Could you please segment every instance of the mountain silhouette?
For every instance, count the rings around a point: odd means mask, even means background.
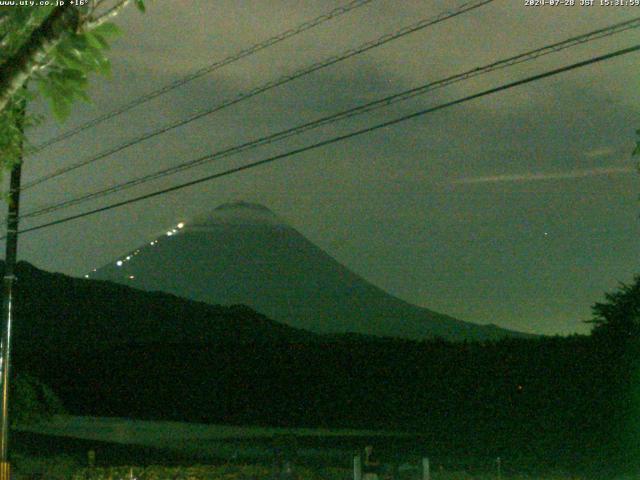
[[[486,340],[521,334],[490,325],[479,325],[458,320],[449,316],[410,304],[380,289],[339,263],[266,207],[256,204],[237,202],[220,205],[209,215],[176,225],[163,234],[89,274],[89,278],[112,281],[144,290],[168,292],[178,296],[211,304],[233,305],[244,304],[275,320],[297,328],[319,333],[353,333],[414,339],[440,337],[451,340]]]

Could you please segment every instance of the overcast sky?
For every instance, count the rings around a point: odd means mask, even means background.
[[[591,304],[639,271],[639,178],[630,155],[640,123],[640,54],[636,53],[499,93],[226,178],[20,237],[20,257],[42,268],[79,276],[152,238],[170,226],[235,199],[263,203],[351,270],[404,300],[472,322],[491,323],[528,332],[557,333],[586,332]],[[523,0],[498,0],[488,5],[293,82],[25,192],[22,207],[24,211],[184,161],[353,106],[639,15],[640,7],[528,7]],[[112,46],[113,77],[92,77],[93,105],[79,105],[62,127],[49,120],[30,134],[35,144],[206,65],[346,3],[337,1],[155,0],[144,16],[130,7],[117,20],[124,33]],[[368,5],[219,70],[25,160],[25,182],[155,128],[234,97],[244,91],[458,5],[460,1],[375,0]],[[25,227],[265,157],[543,71],[639,43],[640,33],[633,30],[461,83],[359,118],[349,120],[279,143],[216,162],[111,197],[22,223]]]

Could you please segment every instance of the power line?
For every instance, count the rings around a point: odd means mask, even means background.
[[[509,89],[603,61],[635,52],[640,51],[640,44],[637,45],[555,69],[520,80],[501,85],[478,93],[399,117],[392,120],[299,148],[258,161],[180,184],[153,192],[74,215],[22,230],[18,233],[26,233],[42,229],[99,213],[175,191],[195,185],[250,169],[285,158],[309,151],[381,129],[424,115]]]
[[[319,25],[372,2],[374,0],[353,0],[345,5],[334,9],[326,13],[272,37],[262,42],[258,43],[193,72],[158,89],[141,96],[124,105],[94,119],[82,125],[52,138],[34,147],[32,153],[36,153],[50,146],[60,142],[88,129],[96,126],[105,121],[121,114],[183,85],[223,67],[313,28]]]
[[[146,175],[54,204],[25,213],[22,218],[36,217],[91,200],[115,193],[219,159],[250,150],[306,132],[316,128],[382,108],[446,86],[484,74],[538,58],[542,56],[634,28],[640,27],[640,17],[630,21],[622,22],[581,35],[504,59],[451,76],[371,102],[263,137],[192,160]]]
[[[24,214],[24,218],[37,216],[48,213],[89,200],[111,194],[129,188],[206,163],[215,159],[222,158],[278,141],[333,122],[372,111],[413,97],[444,86],[512,65],[535,59],[541,56],[622,31],[640,26],[640,17],[634,20],[617,24],[512,57],[481,67],[412,89],[363,105],[255,140],[233,147],[141,177],[49,206]]]
[[[155,130],[141,135],[89,158],[61,168],[25,184],[21,189],[25,190],[81,167],[91,164],[154,137],[158,136],[251,98],[292,81],[343,61],[400,38],[493,2],[495,0],[475,0],[464,4],[457,8],[442,13],[436,16],[426,18],[403,28],[392,34],[387,34],[349,50],[341,54],[313,64],[288,75],[286,75],[243,93],[239,94],[234,98],[203,111],[199,112]]]

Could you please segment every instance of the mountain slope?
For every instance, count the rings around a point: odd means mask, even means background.
[[[211,304],[245,304],[276,320],[298,328],[320,333],[341,333],[348,332],[415,339],[424,339],[437,336],[452,340],[485,340],[520,334],[489,325],[483,326],[461,321],[439,313],[407,303],[387,293],[344,267],[265,207],[241,202],[219,206],[210,216],[179,225],[156,239],[90,274],[91,278],[110,280],[150,291],[163,291]]]
[[[73,278],[65,275],[42,271],[25,262],[20,262],[17,267],[16,312],[13,333],[16,350],[26,351],[72,349],[84,349],[91,350],[131,344],[172,343],[187,343],[214,344],[219,342],[254,343],[302,342],[314,340],[315,335],[273,321],[243,305],[226,307],[196,302],[160,292],[146,292],[109,282]],[[4,270],[4,263],[0,261],[0,270]]]

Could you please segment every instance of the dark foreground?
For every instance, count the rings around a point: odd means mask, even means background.
[[[12,435],[13,464],[17,480],[45,479],[50,480],[124,480],[132,477],[141,480],[242,480],[274,479],[283,480],[304,479],[349,480],[353,478],[352,461],[363,439],[346,438],[334,439],[284,437],[221,442],[224,447],[232,445],[233,449],[219,448],[217,452],[209,445],[201,450],[190,448],[163,449],[137,445],[126,445],[107,442],[17,432]],[[436,453],[429,456],[431,480],[498,479],[580,480],[626,478],[601,472],[567,473],[552,465],[528,463],[516,458],[499,459],[500,467],[496,458],[467,457],[463,459]],[[384,472],[381,480],[422,480],[421,458],[425,456],[417,438],[384,442],[391,439],[380,438],[376,441]],[[292,467],[290,474],[275,467],[277,456],[288,459]],[[95,451],[94,468],[88,468],[88,451]],[[237,452],[230,458],[219,453],[228,451]]]

